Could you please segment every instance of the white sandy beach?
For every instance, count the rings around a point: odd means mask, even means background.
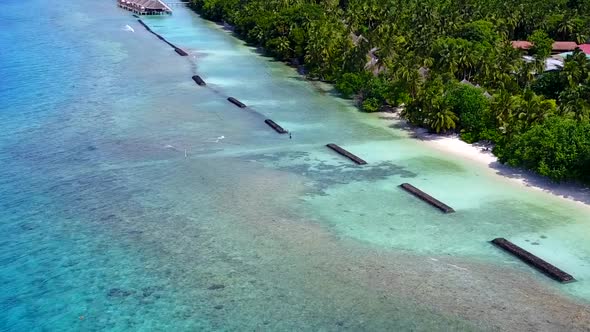
[[[401,125],[407,131],[409,135],[421,140],[427,145],[442,152],[452,154],[465,159],[487,166],[490,172],[494,173],[502,179],[509,181],[511,183],[552,194],[557,197],[573,202],[582,207],[587,208],[590,212],[590,187],[585,187],[579,184],[567,183],[556,183],[533,172],[516,168],[501,164],[491,151],[492,147],[478,144],[469,144],[461,140],[457,134],[449,135],[440,135],[428,133],[428,131],[422,128],[413,127],[400,117],[398,111],[393,112],[375,112],[374,114],[387,123],[392,124],[396,123]],[[308,81],[319,91],[326,93],[334,90],[334,85],[325,82],[313,80]],[[218,26],[216,27],[230,33],[233,29]]]
[[[413,127],[400,118],[398,113],[384,112],[379,112],[379,117],[385,121],[393,123],[403,124],[403,128],[408,131],[409,135],[424,142],[427,145],[439,151],[457,156],[487,166],[489,170],[504,179],[535,190],[539,190],[548,193],[590,209],[590,188],[571,183],[556,183],[529,171],[519,169],[501,164],[491,151],[491,147],[477,144],[469,144],[461,140],[457,134],[447,135],[440,135],[428,133],[426,129]]]

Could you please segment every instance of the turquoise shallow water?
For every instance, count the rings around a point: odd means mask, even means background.
[[[0,231],[0,330],[345,330],[517,329],[521,330],[584,329],[590,321],[590,251],[588,209],[539,192],[521,188],[468,161],[447,156],[407,137],[407,133],[387,126],[375,116],[366,115],[297,76],[294,70],[257,54],[222,29],[180,7],[172,17],[152,17],[143,19],[156,31],[191,54],[181,58],[110,1],[49,4],[36,0],[26,2],[7,0],[0,15]],[[504,236],[573,274],[579,282],[559,285],[488,244],[489,239]],[[457,214],[443,215],[397,188],[400,182],[411,182],[456,208]],[[323,147],[332,141],[346,147],[369,162],[366,167],[356,167]],[[261,121],[269,116],[293,133],[293,139],[277,135]],[[252,107],[240,110],[224,100],[232,95]],[[208,88],[198,88],[190,78],[196,72],[208,82]]]

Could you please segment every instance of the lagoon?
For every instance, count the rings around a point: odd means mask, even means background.
[[[111,1],[44,2],[6,0],[0,15],[0,220],[0,330],[183,330],[431,330],[443,327],[453,330],[585,330],[590,322],[590,208],[515,184],[474,162],[436,150],[376,116],[360,113],[347,101],[336,97],[323,85],[305,81],[291,68],[262,56],[216,24],[204,20],[185,8],[176,8],[173,16],[141,18],[155,31],[190,54],[182,58]],[[559,284],[488,243],[501,236],[540,256],[576,277],[577,283]],[[456,209],[454,214],[444,214],[398,188],[407,181]],[[334,142],[369,162],[360,167],[324,147]],[[275,132],[263,122],[269,117],[291,132],[293,139]],[[225,100],[231,95],[250,107],[241,110]],[[200,74],[208,87],[197,87],[190,77]]]

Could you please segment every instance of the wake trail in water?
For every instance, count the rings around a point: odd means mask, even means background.
[[[218,143],[222,140],[225,139],[225,136],[221,135],[223,136],[220,136],[214,139],[207,140],[206,142],[213,143]]]

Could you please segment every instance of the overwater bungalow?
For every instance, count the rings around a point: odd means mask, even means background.
[[[130,11],[135,13],[139,15],[161,15],[172,14],[172,9],[162,1],[158,0],[117,0],[119,7]]]

